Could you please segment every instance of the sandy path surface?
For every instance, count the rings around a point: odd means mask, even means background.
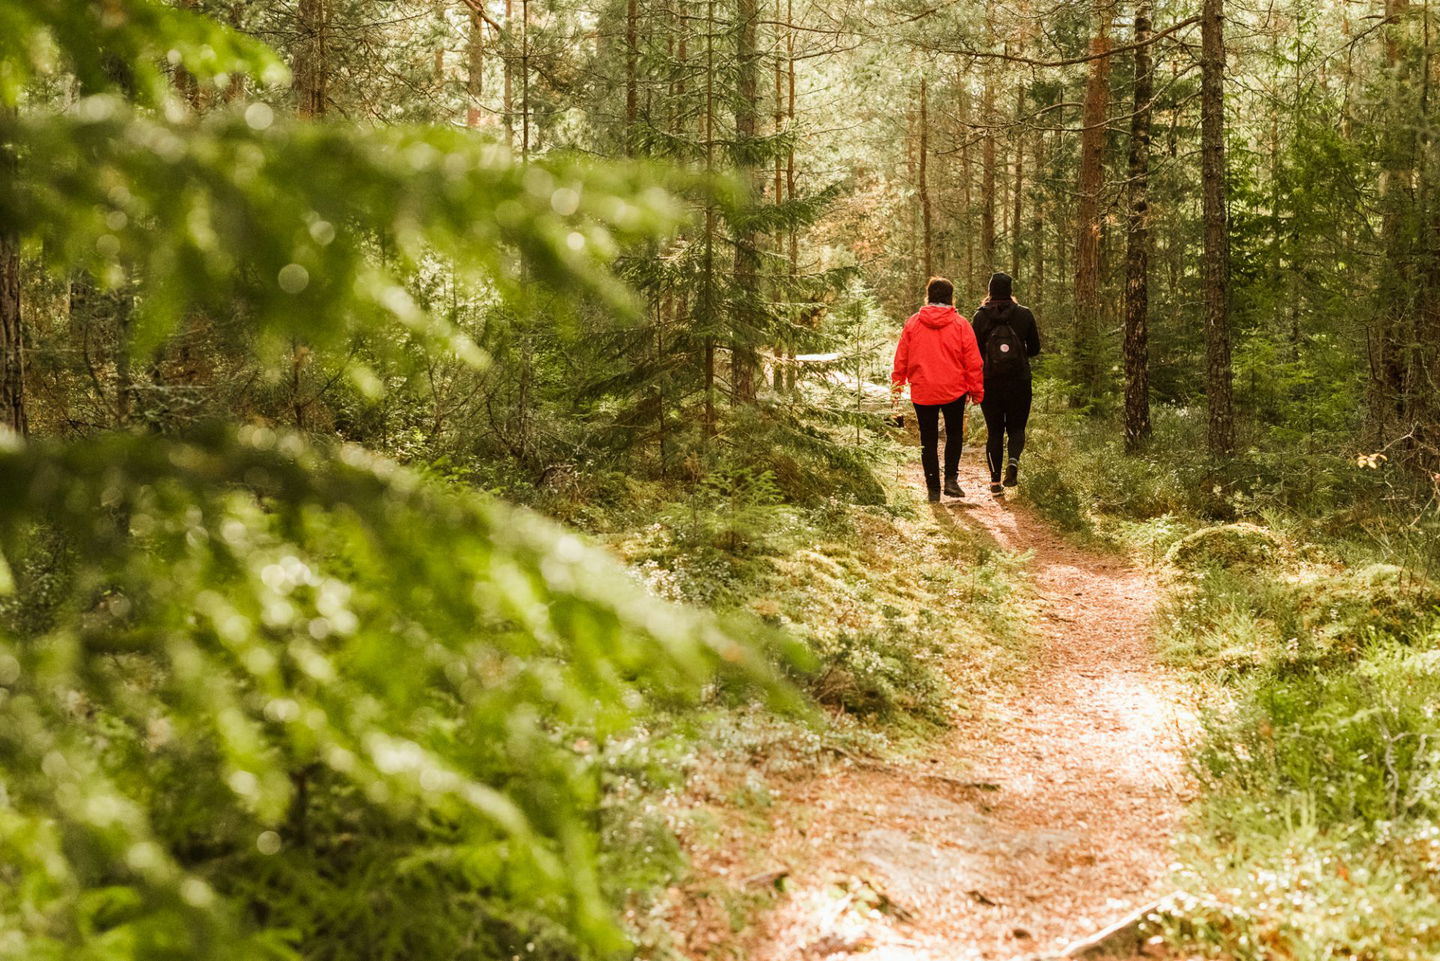
[[[1181,743],[1189,723],[1180,685],[1154,664],[1148,630],[1158,590],[1149,575],[1120,559],[1077,548],[1012,500],[992,498],[975,451],[967,451],[960,478],[968,497],[934,507],[939,524],[976,525],[1006,550],[1034,552],[1028,569],[1042,601],[1036,654],[1016,684],[996,692],[925,757],[890,766],[859,761],[786,786],[776,809],[803,808],[812,814],[801,825],[777,816],[775,847],[806,851],[804,874],[792,873],[790,893],[750,937],[755,961],[834,958],[858,955],[871,959],[1001,959],[1050,956],[1165,892],[1170,840],[1187,792]]]

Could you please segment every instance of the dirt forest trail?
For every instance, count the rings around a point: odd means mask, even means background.
[[[1164,893],[1171,841],[1187,791],[1182,748],[1190,722],[1182,686],[1156,665],[1148,637],[1157,591],[1151,575],[1121,559],[1070,544],[1013,498],[992,498],[979,452],[971,449],[961,465],[966,498],[928,506],[940,525],[972,525],[1008,551],[1033,553],[1027,568],[1039,600],[1035,651],[1021,676],[965,715],[928,755],[893,764],[851,763],[795,788],[784,800],[816,812],[800,839],[816,860],[761,926],[754,961],[863,957],[912,961],[1049,957]],[[923,489],[917,466],[905,479]],[[849,878],[838,898],[835,878]]]

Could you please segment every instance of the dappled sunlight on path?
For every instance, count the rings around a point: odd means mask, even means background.
[[[778,833],[814,857],[808,876],[795,878],[792,893],[768,918],[756,961],[862,956],[873,959],[1002,959],[1058,954],[1069,941],[1084,936],[1164,893],[1170,842],[1187,790],[1181,745],[1190,722],[1179,685],[1154,664],[1148,633],[1157,590],[1150,576],[1119,558],[1077,548],[1012,500],[983,493],[981,464],[969,451],[960,478],[969,496],[930,507],[942,530],[949,525],[975,527],[1004,550],[1032,555],[1028,567],[1039,601],[1034,656],[1021,676],[954,721],[953,731],[924,756],[893,764],[851,758],[824,777],[792,784],[776,800]],[[782,813],[793,807],[811,812],[802,826]]]

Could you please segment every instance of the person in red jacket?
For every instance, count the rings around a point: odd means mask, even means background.
[[[937,451],[939,418],[943,415],[946,435],[944,454],[944,494],[953,497],[964,497],[957,478],[963,442],[966,397],[978,403],[984,398],[983,363],[972,327],[953,305],[954,287],[948,279],[934,277],[927,284],[927,305],[907,320],[895,353],[892,377],[892,400],[897,403],[904,384],[909,383],[921,439],[921,458],[930,502],[939,502],[942,489]]]

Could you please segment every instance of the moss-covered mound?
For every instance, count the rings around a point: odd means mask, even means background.
[[[1214,567],[1258,567],[1275,561],[1279,556],[1280,544],[1273,534],[1263,528],[1247,523],[1234,523],[1205,528],[1191,533],[1174,544],[1166,555],[1166,563],[1185,572]]]

